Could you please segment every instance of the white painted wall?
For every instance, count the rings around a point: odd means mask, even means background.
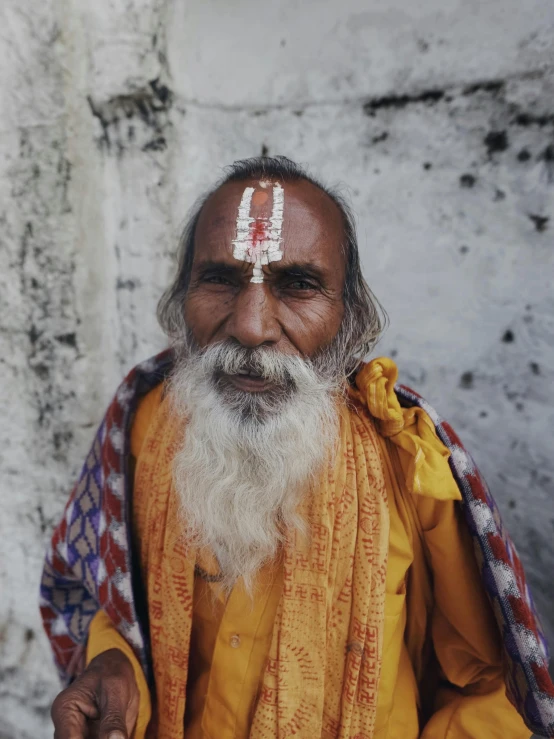
[[[452,421],[481,464],[523,556],[548,632],[554,638],[554,502],[553,410],[554,348],[554,9],[551,0],[420,0],[359,0],[263,3],[246,0],[143,0],[79,2],[75,0],[5,0],[0,6],[0,592],[0,739],[38,739],[51,735],[46,715],[57,686],[37,613],[37,592],[43,549],[105,406],[124,371],[164,345],[154,317],[155,304],[172,270],[170,255],[189,206],[227,162],[267,150],[307,163],[323,178],[347,185],[359,219],[361,250],[368,280],[390,313],[391,326],[378,351],[395,355],[404,381],[416,387]]]

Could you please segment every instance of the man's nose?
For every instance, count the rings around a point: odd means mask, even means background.
[[[233,312],[228,321],[226,327],[228,338],[233,338],[245,347],[253,348],[264,345],[274,345],[281,339],[282,330],[276,316],[275,300],[271,294],[269,288],[264,284],[251,283],[243,289],[235,302]]]

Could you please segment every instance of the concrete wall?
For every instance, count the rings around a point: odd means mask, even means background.
[[[392,324],[378,351],[396,356],[404,381],[416,387],[452,421],[483,468],[521,551],[549,634],[554,637],[554,506],[553,407],[550,394],[554,377],[554,7],[551,0],[420,0],[357,0],[298,2],[145,0],[78,2],[74,0],[4,0],[0,9],[0,461],[0,738],[37,739],[51,735],[46,716],[57,686],[37,612],[37,591],[43,550],[102,412],[124,371],[165,344],[154,319],[155,304],[172,268],[170,255],[188,208],[226,162],[263,152],[282,153],[307,164],[326,179],[347,184],[359,220],[362,255],[368,279],[389,312]]]

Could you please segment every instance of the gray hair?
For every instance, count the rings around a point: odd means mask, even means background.
[[[322,190],[337,206],[342,216],[344,235],[342,248],[346,263],[343,299],[345,311],[339,331],[333,343],[333,354],[339,359],[346,376],[355,371],[364,357],[368,355],[379,339],[387,323],[387,315],[362,275],[354,216],[349,204],[336,190],[325,185],[312,176],[302,167],[284,156],[257,157],[236,161],[224,170],[225,174],[210,191],[197,201],[180,239],[177,252],[178,266],[176,277],[159,300],[157,315],[160,325],[169,338],[180,342],[187,334],[183,308],[189,285],[194,255],[196,229],[202,209],[211,195],[223,185],[230,182],[269,178],[288,182],[306,180]]]

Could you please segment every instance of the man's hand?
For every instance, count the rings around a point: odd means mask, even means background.
[[[51,713],[55,731],[54,739],[130,739],[137,720],[139,705],[139,693],[132,666],[128,658],[118,649],[111,649],[94,658],[82,675],[66,689],[59,694],[53,703]]]

